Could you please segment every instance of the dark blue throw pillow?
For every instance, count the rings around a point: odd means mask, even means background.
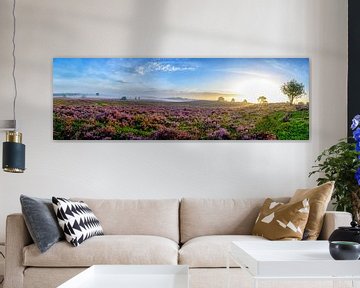
[[[34,242],[42,253],[46,251],[58,241],[64,238],[64,234],[58,223],[53,207],[51,199],[43,199],[25,196],[26,195],[21,195],[20,198],[22,209],[23,216],[25,220],[26,225],[32,238]]]

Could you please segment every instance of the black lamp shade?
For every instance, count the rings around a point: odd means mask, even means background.
[[[16,173],[20,173],[24,172],[25,168],[25,145],[21,143],[13,142],[3,142],[3,149],[2,166],[4,170],[4,171],[9,172]]]

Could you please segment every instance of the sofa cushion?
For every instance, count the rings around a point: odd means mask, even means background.
[[[93,212],[99,220],[102,226],[105,235],[150,235],[166,237],[177,242],[179,241],[179,199],[147,199],[135,200],[113,199],[97,199],[75,198],[73,200],[80,200],[85,202]]]
[[[288,203],[286,204],[274,201],[267,197],[260,211],[252,232],[253,235],[262,236],[270,240],[301,240],[303,236],[305,227],[309,216],[309,203],[308,198],[295,203]]]
[[[87,205],[86,203],[77,201],[71,201],[67,199],[58,197],[52,197],[53,206],[60,226],[64,232],[66,240],[74,246],[78,246],[88,239],[95,236],[103,235],[103,230],[98,219],[96,217],[92,211]]]
[[[43,199],[21,195],[20,200],[23,216],[27,227],[30,234],[34,242],[38,247],[41,252],[45,252],[53,245],[60,240],[64,238],[64,234],[58,223],[53,207],[51,199]]]
[[[252,229],[264,200],[263,198],[259,199],[203,199],[185,198],[181,200],[180,213],[180,220],[181,242],[184,243],[189,240],[196,237],[208,235],[246,235],[251,234]],[[283,202],[288,202],[288,198],[276,199]]]
[[[319,236],[323,225],[323,221],[326,210],[329,203],[330,202],[334,187],[334,181],[330,181],[323,184],[314,188],[308,189],[298,189],[290,200],[290,203],[294,203],[302,200],[306,198],[309,199],[310,207],[310,211],[308,221],[306,225],[305,229],[307,236],[304,240],[316,240]]]
[[[185,243],[179,251],[179,264],[185,265],[189,265],[190,267],[201,268],[211,267],[215,268],[226,267],[227,263],[227,258],[230,247],[232,241],[269,241],[264,238],[259,236],[245,235],[216,235],[212,236],[203,236],[191,239],[191,240]],[[239,267],[235,262],[231,260],[229,265],[232,267]]]
[[[163,237],[155,236],[129,235],[105,235],[103,236],[96,236],[86,241],[81,245],[75,248],[72,245],[65,241],[58,242],[49,250],[41,254],[37,247],[33,244],[24,247],[23,254],[23,261],[25,266],[48,267],[86,267],[97,264],[167,264],[176,265],[178,258],[178,244],[171,240]]]
[[[83,267],[73,268],[74,267],[66,268],[57,268],[59,267],[48,268],[40,267],[42,268],[34,267],[30,267],[24,270],[24,280],[22,288],[53,288],[58,287],[66,281],[87,269],[87,267]]]

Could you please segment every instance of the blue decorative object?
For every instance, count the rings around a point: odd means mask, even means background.
[[[360,140],[360,128],[357,128],[357,129],[353,131],[353,136],[356,142],[359,142]]]
[[[355,177],[360,187],[360,169],[359,167],[355,174]]]
[[[356,115],[352,120],[352,122],[351,129],[354,130],[359,126],[360,122],[360,115]]]
[[[360,152],[360,115],[356,115],[352,120],[352,123],[351,128],[353,131],[353,138],[355,139],[356,143],[356,147],[355,147],[357,152]],[[360,185],[360,166],[355,173],[355,179],[357,180],[359,187]],[[358,155],[358,159],[360,159],[360,155]]]

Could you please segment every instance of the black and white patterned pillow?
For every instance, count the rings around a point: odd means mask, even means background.
[[[52,197],[52,201],[56,216],[58,220],[60,226],[63,230],[67,241],[75,246],[78,246],[87,239],[99,235],[104,235],[103,230],[101,226],[99,221],[91,210],[86,203],[82,202],[76,202],[63,198],[56,197]]]

